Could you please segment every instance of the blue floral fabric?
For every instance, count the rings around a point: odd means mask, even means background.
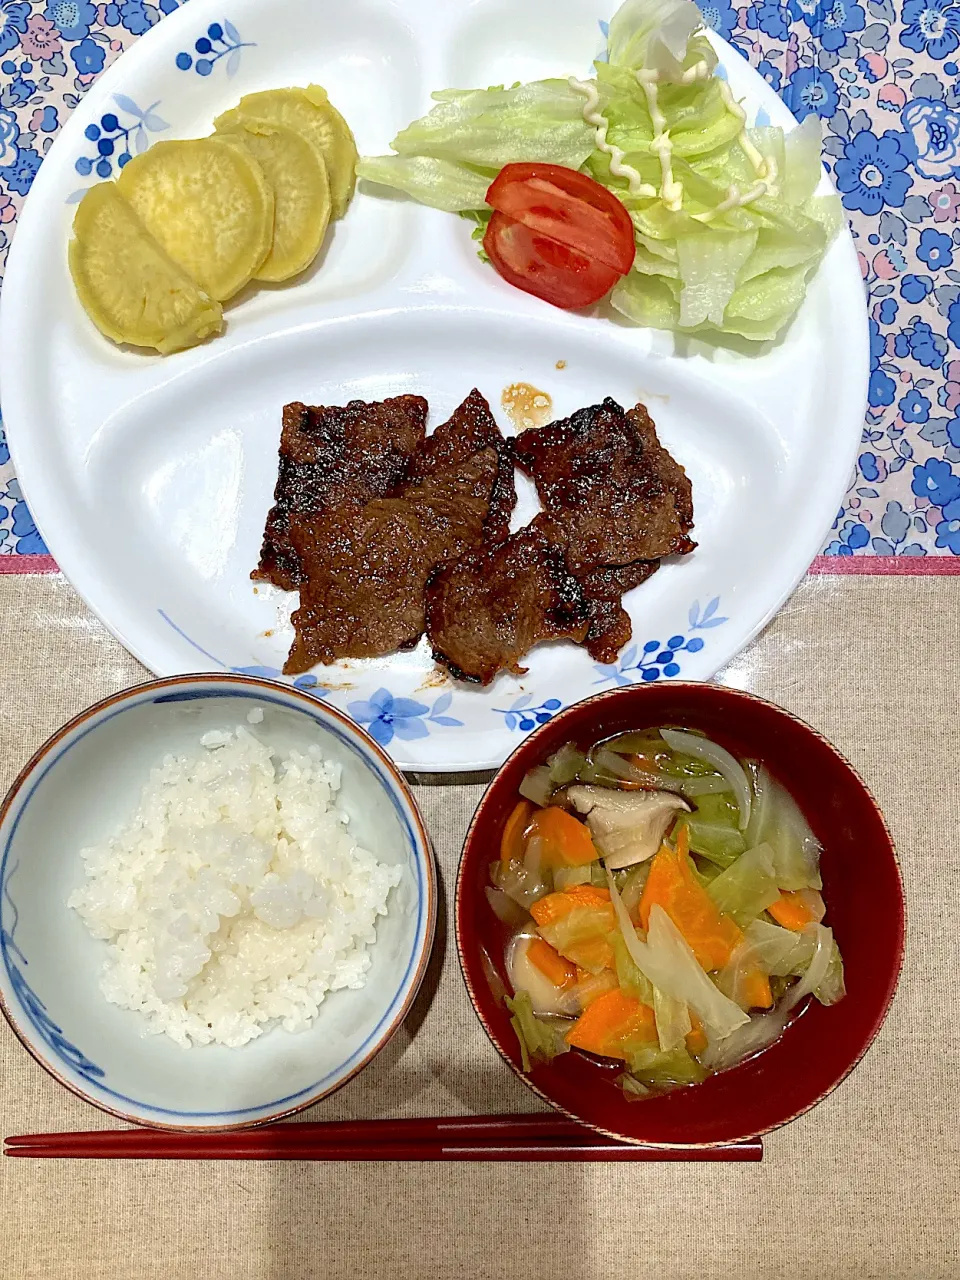
[[[824,124],[825,155],[852,227],[870,307],[871,357],[869,400],[858,467],[824,551],[827,556],[960,556],[960,4],[949,0],[761,0],[739,8],[730,0],[700,0],[707,23],[738,48],[800,119],[814,113]],[[178,6],[179,0],[121,0],[97,5],[80,0],[0,0],[0,270],[21,204],[60,125],[100,72],[145,31]],[[0,428],[0,554],[38,554],[45,550],[20,495]],[[370,722],[384,735],[415,735],[427,713],[403,708],[389,712],[370,705]],[[225,21],[209,55],[184,54],[182,70],[204,73],[212,58],[233,53],[233,36]]]

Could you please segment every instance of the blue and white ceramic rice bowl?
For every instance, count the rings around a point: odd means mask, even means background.
[[[12,786],[0,810],[0,1003],[10,1024],[29,1052],[62,1084],[103,1110],[136,1123],[175,1129],[227,1129],[263,1123],[308,1107],[358,1073],[398,1029],[414,999],[429,960],[436,919],[437,881],[428,835],[410,792],[397,769],[377,743],[344,714],[302,692],[267,681],[231,675],[195,675],[158,681],[121,692],[90,708],[57,732],[35,755]],[[256,736],[282,754],[318,745],[324,758],[342,765],[342,784],[336,803],[348,816],[348,831],[382,863],[402,868],[399,883],[390,891],[387,916],[380,916],[364,987],[328,993],[310,1027],[294,1034],[277,1026],[238,1049],[217,1044],[183,1048],[164,1034],[145,1034],[143,1015],[106,1001],[99,984],[108,944],[96,939],[66,900],[86,881],[82,849],[108,841],[135,814],[149,772],[169,753],[195,754],[202,734],[246,724],[249,710],[262,707],[263,719],[252,727]]]

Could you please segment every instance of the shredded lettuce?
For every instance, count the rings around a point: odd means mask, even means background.
[[[458,206],[483,208],[483,194],[497,171],[506,163],[541,161],[578,169],[595,149],[595,130],[583,119],[583,97],[564,80],[557,79],[484,89],[443,91],[432,95],[437,104],[426,116],[414,121],[393,139],[392,148],[401,158],[431,157],[458,166],[489,167],[490,173],[478,204]],[[357,168],[358,176],[407,190],[400,178],[410,181],[408,169],[382,165],[392,157],[362,157]]]

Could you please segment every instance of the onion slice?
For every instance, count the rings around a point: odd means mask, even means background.
[[[661,736],[671,749],[681,754],[696,758],[711,766],[726,778],[735,796],[739,812],[739,828],[744,831],[749,824],[752,800],[749,782],[743,768],[732,754],[714,742],[682,730],[660,729]]]

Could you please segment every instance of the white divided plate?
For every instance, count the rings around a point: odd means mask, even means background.
[[[276,475],[281,407],[288,400],[333,404],[411,392],[426,396],[436,425],[477,385],[498,415],[502,389],[523,380],[550,394],[557,417],[610,395],[626,406],[645,400],[665,443],[693,479],[698,549],[626,597],[635,635],[615,666],[601,667],[571,644],[535,649],[524,677],[502,676],[487,690],[457,685],[437,672],[425,647],[388,658],[321,668],[299,680],[367,726],[402,766],[424,770],[480,769],[501,763],[523,735],[563,705],[627,681],[710,677],[770,618],[808,567],[838,509],[859,445],[868,364],[865,303],[853,244],[846,232],[833,246],[784,341],[752,357],[597,317],[564,313],[510,287],[479,261],[464,220],[361,188],[312,270],[295,286],[262,288],[229,309],[223,337],[166,359],[114,347],[96,331],[76,300],[65,259],[75,201],[98,177],[81,172],[99,157],[96,127],[111,113],[132,145],[205,134],[217,114],[251,91],[313,81],[324,85],[353,128],[361,154],[384,153],[396,131],[429,108],[431,90],[588,72],[603,43],[594,0],[223,0],[194,0],[148,32],[91,88],[44,161],[19,222],[3,288],[0,342],[4,420],[18,476],[46,543],[78,591],[126,646],[159,676],[215,669],[278,676],[292,635],[288,619],[296,598],[250,582]],[[719,43],[724,73],[749,110],[789,129],[794,121],[775,94],[735,51]],[[535,505],[527,486],[516,519],[527,520]]]

